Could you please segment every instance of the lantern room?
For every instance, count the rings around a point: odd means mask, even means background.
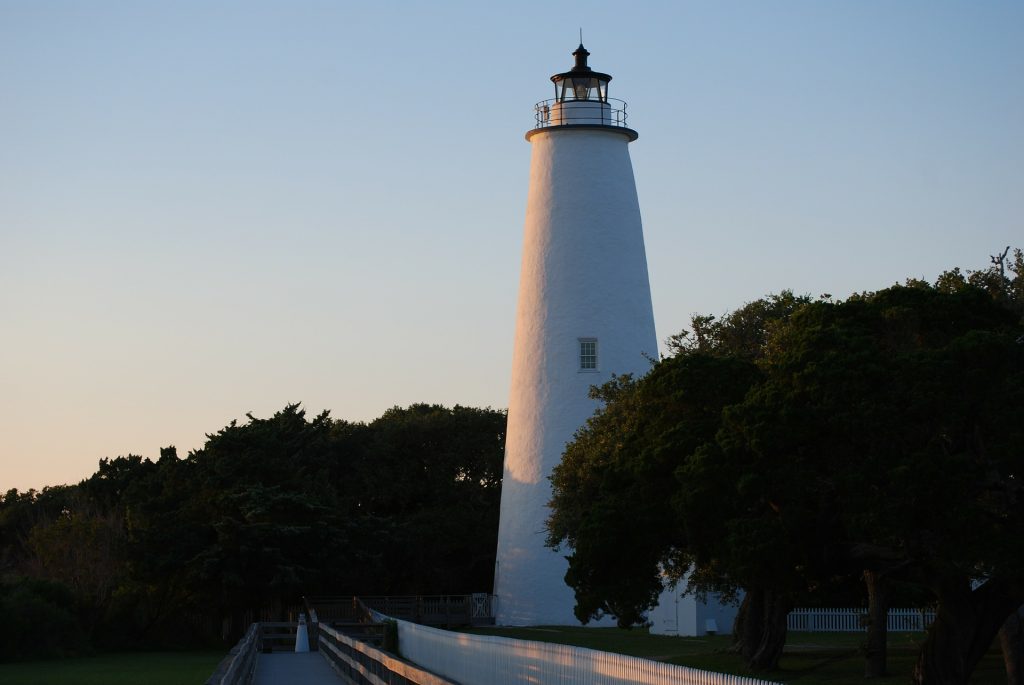
[[[555,98],[539,102],[535,106],[536,127],[526,134],[527,139],[539,131],[546,130],[551,127],[603,127],[611,127],[624,134],[631,140],[636,140],[636,132],[628,128],[626,122],[626,103],[609,97],[608,85],[612,78],[609,74],[594,71],[587,63],[589,53],[581,42],[573,53],[575,64],[571,70],[550,77],[555,89]]]
[[[595,101],[605,103],[608,99],[608,84],[612,78],[610,75],[593,71],[587,64],[587,59],[590,54],[581,43],[577,49],[572,53],[575,59],[575,65],[570,71],[554,75],[551,79],[555,86],[555,98],[556,102],[579,101]]]

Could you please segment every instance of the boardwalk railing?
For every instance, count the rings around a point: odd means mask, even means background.
[[[787,618],[787,629],[796,632],[861,632],[866,630],[865,618],[867,614],[867,608],[798,608],[791,611]],[[889,610],[887,621],[887,630],[894,632],[908,632],[925,631],[935,619],[935,612],[927,610],[899,608]]]
[[[299,624],[295,622],[262,621],[251,623],[244,636],[220,663],[214,673],[205,681],[205,685],[248,685],[251,681],[259,652],[269,653],[275,651],[293,652],[295,648],[296,632]],[[316,630],[315,619],[310,625],[311,635]]]
[[[251,680],[252,675],[260,640],[260,624],[253,623],[239,642],[220,663],[214,673],[207,680],[205,685],[247,685]]]
[[[462,685],[518,685],[525,682],[541,685],[774,685],[766,681],[744,677],[710,672],[634,657],[570,646],[489,636],[456,633],[398,620],[398,646],[404,657]],[[375,612],[375,616],[379,621],[389,618]]]
[[[421,667],[397,658],[366,643],[352,638],[326,625],[321,625],[319,630],[320,642],[320,650],[333,664],[335,668],[349,681],[360,685],[405,684],[416,685],[458,685]]]
[[[264,621],[259,623],[257,646],[259,651],[267,652],[280,651],[294,651],[296,639],[296,634],[299,624],[298,622],[273,621]]]

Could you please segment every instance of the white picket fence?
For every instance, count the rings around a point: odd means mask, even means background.
[[[791,611],[787,619],[787,629],[796,632],[861,632],[867,630],[862,619],[868,613],[866,608],[798,608]],[[927,610],[899,608],[889,610],[887,621],[887,630],[895,632],[913,632],[926,630],[935,619],[935,612]]]
[[[525,682],[534,685],[779,685],[768,681],[705,671],[639,658],[565,645],[445,631],[404,621],[397,621],[399,649],[403,657],[437,674],[465,685],[520,685]]]

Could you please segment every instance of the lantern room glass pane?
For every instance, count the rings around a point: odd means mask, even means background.
[[[555,82],[555,98],[561,102],[572,101],[594,101],[607,102],[608,96],[608,82],[591,76],[568,76]]]
[[[594,89],[597,84],[597,80],[590,77],[572,77],[574,99],[579,100],[588,100],[592,99]]]

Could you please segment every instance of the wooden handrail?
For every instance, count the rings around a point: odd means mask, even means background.
[[[217,668],[211,676],[206,680],[205,685],[246,685],[251,681],[257,650],[257,646],[259,639],[260,623],[252,623],[242,638],[223,660],[219,663]]]
[[[423,668],[398,658],[361,641],[353,639],[325,625],[321,627],[320,638],[324,654],[330,658],[344,675],[358,682],[389,682],[381,676],[380,668],[397,675],[416,685],[459,685]]]

